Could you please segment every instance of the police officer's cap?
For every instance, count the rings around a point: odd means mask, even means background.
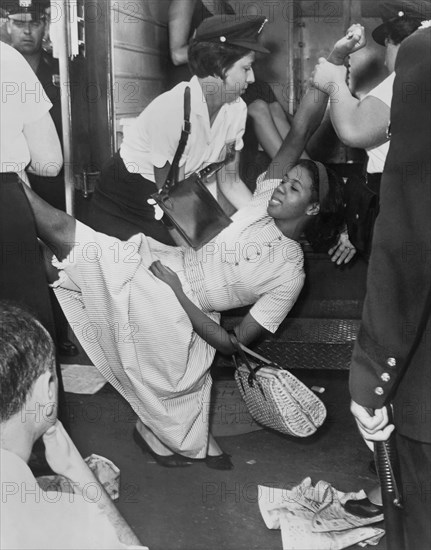
[[[203,20],[196,30],[194,37],[195,40],[200,41],[211,42],[230,45],[239,46],[249,50],[265,53],[270,53],[268,49],[259,44],[258,39],[261,32],[267,20],[264,16],[251,16],[243,17],[236,15],[216,15]]]
[[[403,19],[403,18],[417,21],[419,26],[420,22],[431,19],[431,0],[404,0],[400,1],[379,1],[379,13],[383,23],[373,30],[372,35],[373,39],[380,45],[385,45],[385,40],[387,36],[387,24]]]
[[[40,20],[46,18],[46,9],[50,7],[50,0],[0,0],[0,7],[4,15],[12,19],[19,19]]]

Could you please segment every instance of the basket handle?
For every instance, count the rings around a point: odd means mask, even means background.
[[[230,339],[238,354],[241,358],[249,371],[248,380],[247,380],[250,387],[254,387],[254,383],[256,383],[264,399],[267,400],[262,386],[255,373],[262,367],[258,366],[257,368],[253,369],[247,357],[242,344],[238,340],[235,333],[232,331],[228,331]],[[236,369],[238,370],[238,364],[235,355],[233,355],[233,361]],[[249,349],[244,346],[247,351]],[[263,360],[266,362],[268,360]]]
[[[244,345],[242,343],[238,342],[238,344],[242,350],[243,351],[248,354],[261,361],[269,366],[276,368],[280,370],[285,370],[285,369],[273,361],[270,360],[255,352]],[[263,367],[259,366],[256,370]]]
[[[227,331],[231,337],[231,341],[234,346],[248,367],[249,363],[245,353],[246,353],[271,367],[275,368],[279,370],[285,370],[283,367],[272,361],[255,352],[238,341],[236,334],[232,331]],[[261,368],[263,368],[262,364],[253,369],[250,364],[250,369],[256,372]]]

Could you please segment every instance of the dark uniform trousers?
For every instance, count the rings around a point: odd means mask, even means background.
[[[62,141],[61,97],[61,90],[59,86],[59,71],[58,62],[47,53],[43,52],[36,74],[42,85],[43,91],[52,103],[50,114],[53,120],[60,141]],[[47,202],[53,206],[64,211],[65,206],[64,175],[63,170],[55,177],[45,177],[32,174],[28,174],[31,185],[35,192]]]
[[[350,374],[350,388],[352,399],[361,405],[372,409],[381,408],[394,387],[395,394],[392,400],[401,466],[401,480],[405,503],[404,513],[407,550],[423,550],[431,547],[431,324],[427,310],[428,322],[405,374],[400,380],[403,364],[412,346],[424,309],[431,281],[431,28],[419,30],[403,41],[397,57],[391,115],[391,143],[381,183],[380,208],[374,231],[367,283],[367,290],[360,332],[353,353]]]
[[[61,90],[59,86],[59,71],[58,62],[53,57],[42,51],[42,56],[36,74],[42,85],[44,92],[53,105],[50,111],[60,141],[62,141],[61,95]],[[37,194],[47,202],[56,208],[65,211],[65,200],[64,171],[62,168],[60,172],[56,177],[45,177],[29,173],[28,175],[31,187]],[[61,342],[67,341],[68,329],[68,324],[60,306],[52,291],[50,291],[50,295],[55,322],[56,334],[56,339]]]
[[[42,256],[37,238],[33,213],[23,190],[17,174],[11,173],[0,173],[0,299],[16,302],[30,311],[44,326],[55,339],[55,329],[47,281]],[[65,398],[59,360],[56,361],[59,390],[59,409],[58,414],[64,425],[68,429]]]

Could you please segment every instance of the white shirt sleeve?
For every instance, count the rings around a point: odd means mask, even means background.
[[[2,103],[13,104],[16,109],[19,107],[20,117],[24,124],[31,123],[43,117],[51,109],[52,104],[43,89],[42,85],[33,70],[23,56],[13,48],[7,45],[2,45],[1,53],[2,69]]]
[[[267,205],[275,189],[280,185],[281,179],[265,178],[266,173],[262,173],[257,179],[256,184],[256,188],[253,195],[252,200],[253,204],[260,204]]]
[[[393,90],[393,85],[395,77],[395,72],[393,72],[385,79],[378,85],[368,93],[365,97],[375,97],[383,102],[390,107],[392,98]]]
[[[0,76],[1,93],[0,110],[0,147],[1,169],[4,172],[10,171],[20,173],[21,177],[25,177],[24,171],[30,160],[30,152],[23,131],[25,125],[36,122],[44,117],[50,110],[52,105],[44,91],[42,85],[23,56],[7,44],[0,42],[1,65]]]
[[[143,122],[146,126],[145,132],[148,137],[151,136],[149,140],[150,150],[150,158],[153,165],[160,168],[164,166],[168,161],[171,164],[176,151],[178,147],[181,134],[183,127],[184,116],[182,102],[178,103],[175,96],[171,96],[169,101],[168,96],[160,96],[146,109]]]
[[[285,318],[294,305],[302,289],[304,282],[304,275],[302,271],[288,283],[285,283],[264,294],[250,309],[250,313],[258,323],[271,333],[275,333],[279,326]]]
[[[245,103],[241,100],[241,106],[242,108],[241,112],[238,108],[238,115],[236,118],[237,123],[237,127],[235,145],[235,151],[241,151],[244,146],[243,138],[245,130],[247,117],[247,107]]]

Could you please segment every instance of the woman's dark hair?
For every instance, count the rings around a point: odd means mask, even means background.
[[[200,78],[204,78],[208,76],[217,76],[224,79],[229,68],[233,66],[237,61],[250,53],[250,51],[243,47],[218,43],[199,41],[192,39],[189,46],[188,53],[188,62],[192,74]]]
[[[403,40],[409,36],[420,26],[421,22],[417,19],[412,19],[408,17],[395,18],[386,22],[384,30],[386,35],[386,38],[396,45],[400,44]]]
[[[337,175],[334,171],[327,168],[328,182],[329,189],[322,201],[319,201],[320,184],[318,166],[311,160],[305,159],[301,159],[297,165],[307,170],[311,175],[313,183],[311,202],[319,202],[320,206],[319,214],[311,216],[304,232],[306,238],[315,252],[327,252],[335,243],[340,233],[344,226],[344,206],[343,189],[344,183],[341,177]]]

